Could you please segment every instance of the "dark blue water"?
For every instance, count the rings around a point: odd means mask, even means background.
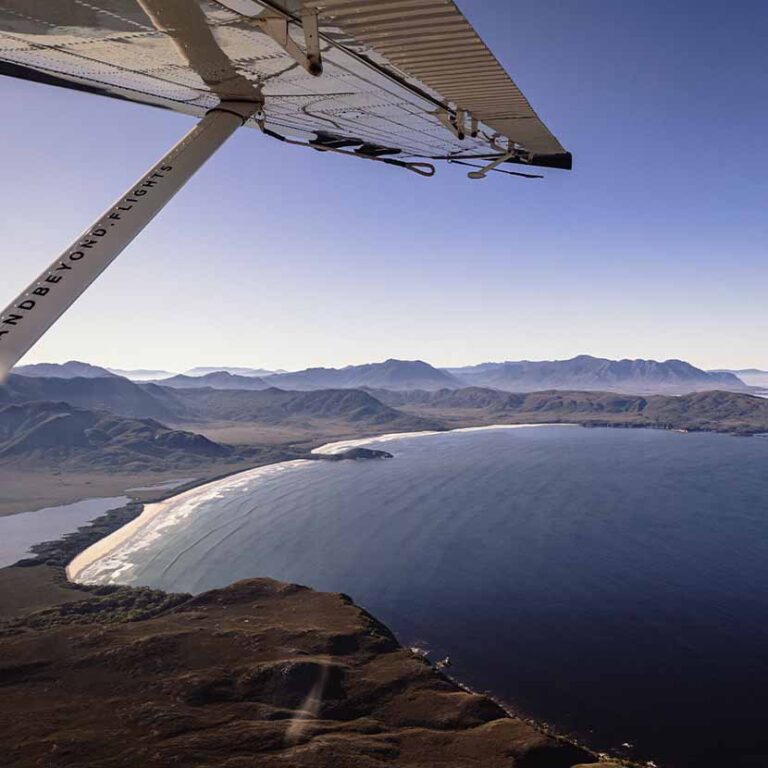
[[[133,567],[122,579],[177,590],[198,591],[259,574],[347,593],[391,626],[406,644],[426,642],[437,656],[451,655],[454,676],[478,688],[490,690],[528,714],[584,736],[597,747],[613,748],[629,741],[632,756],[687,768],[768,766],[768,439],[653,431],[550,427],[446,434],[404,439],[381,445],[396,456],[388,461],[321,463],[297,467],[205,504],[194,514],[131,556]]]

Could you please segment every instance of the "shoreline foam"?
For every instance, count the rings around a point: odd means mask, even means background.
[[[279,472],[313,464],[311,459],[296,459],[261,466],[233,474],[195,487],[157,502],[145,504],[142,513],[135,519],[88,547],[72,559],[65,569],[67,579],[73,583],[86,584],[101,583],[120,584],[119,577],[131,566],[109,559],[132,540],[136,539],[134,546],[126,550],[131,553],[142,549],[158,538],[163,529],[170,527],[196,512],[201,504],[248,483]],[[473,427],[466,427],[443,431],[428,431],[392,433],[327,443],[312,450],[311,454],[317,456],[333,456],[353,448],[411,438],[491,430],[562,426],[580,426],[575,424],[502,424]],[[149,527],[160,519],[154,531],[143,537],[137,537],[140,531]],[[107,582],[94,578],[101,571],[110,571],[111,577]],[[101,561],[106,561],[101,569],[95,567]],[[163,519],[172,509],[176,511],[169,517]]]
[[[135,519],[80,552],[65,568],[67,579],[74,583],[99,583],[87,580],[89,573],[98,562],[110,557],[131,540],[143,529],[147,528],[175,507],[175,514],[161,521],[150,537],[140,538],[130,552],[143,548],[156,539],[164,528],[172,526],[195,512],[201,504],[256,479],[300,466],[312,464],[311,460],[300,459],[284,462],[278,462],[243,471],[193,488],[155,503],[145,504],[142,513]],[[113,575],[118,576],[123,570],[118,569]],[[110,583],[120,583],[113,579]]]

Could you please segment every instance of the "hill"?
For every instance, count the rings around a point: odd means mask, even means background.
[[[106,378],[49,378],[12,375],[4,386],[0,386],[0,402],[52,402],[61,401],[77,407],[93,410],[107,410],[124,417],[137,418],[153,418],[171,421],[184,416],[183,406],[173,400],[173,390],[137,384],[127,379],[111,375]]]
[[[602,418],[611,423],[753,433],[768,430],[768,399],[746,393],[712,390],[678,396],[632,394],[610,391],[557,389],[529,392],[513,392],[482,387],[405,390],[372,388],[360,389],[285,390],[273,387],[254,389],[175,388],[149,383],[137,383],[118,377],[69,379],[14,376],[0,390],[0,403],[60,402],[91,411],[107,411],[127,419],[152,419],[211,435],[216,442],[256,444],[244,431],[217,431],[226,424],[290,427],[285,442],[300,434],[302,440],[334,434],[360,434],[442,428],[508,420],[551,421],[557,419],[595,424]]]
[[[31,377],[82,378],[109,378],[117,375],[108,369],[77,361],[71,361],[62,364],[44,363],[18,366],[13,369],[14,374]]]
[[[391,390],[407,390],[420,389],[429,390],[462,385],[459,381],[449,373],[440,370],[422,361],[404,361],[391,359],[386,362],[346,367],[341,369],[327,368],[313,368],[291,373],[278,374],[265,378],[268,384],[285,389],[306,390],[333,388],[379,388]]]
[[[232,389],[251,390],[267,389],[269,385],[261,378],[257,376],[232,374],[226,371],[219,371],[197,376],[185,375],[178,375],[153,381],[156,385],[178,389],[208,388],[230,390]]]
[[[526,361],[491,363],[447,370],[467,385],[489,387],[510,391],[532,391],[552,389],[617,391],[639,393],[666,392],[686,392],[716,388],[743,391],[748,389],[744,382],[730,372],[710,372],[697,368],[682,360],[669,360],[662,362],[651,360],[612,360],[581,355],[569,360],[557,361]]]
[[[768,433],[768,399],[756,396],[723,391],[711,391],[694,393],[679,397],[667,397],[657,396],[649,397],[647,405],[643,410],[643,415],[660,425],[691,430],[723,431],[747,434]]]
[[[269,425],[300,425],[307,430],[324,421],[325,427],[320,431],[325,434],[331,424],[339,427],[340,433],[359,428],[386,425],[398,430],[435,428],[434,422],[400,412],[361,390],[333,390],[289,391],[273,388],[251,390],[245,389],[175,388],[149,383],[140,384],[118,377],[95,379],[52,379],[11,376],[6,386],[0,386],[0,403],[63,402],[79,408],[96,411],[108,411],[125,418],[149,418],[198,430],[204,425],[213,422],[259,423]]]
[[[595,762],[596,757],[584,749],[544,733],[526,721],[510,716],[488,697],[462,689],[425,660],[400,645],[392,632],[344,595],[319,592],[266,579],[252,579],[193,597],[125,587],[73,590],[68,602],[9,621],[0,636],[3,694],[0,700],[0,727],[8,766],[86,766],[90,768],[190,766],[340,768],[425,768],[429,766],[563,768]],[[36,570],[46,577],[45,566],[4,569],[4,582],[31,593]]]
[[[383,401],[408,413],[438,420],[448,426],[460,426],[483,423],[574,423],[592,426],[627,426],[756,434],[768,432],[768,399],[749,394],[715,390],[677,396],[663,395],[627,395],[613,392],[571,391],[549,391],[526,393],[516,393],[474,387],[458,390],[444,390],[433,392],[388,393],[377,391],[376,395]]]
[[[231,447],[218,444],[198,434],[171,429],[151,419],[126,419],[110,413],[83,410],[64,403],[28,403],[21,405],[0,405],[0,462],[7,463],[19,462],[60,467],[133,471],[179,469],[199,466],[238,457]]]
[[[264,424],[285,424],[315,420],[333,421],[359,427],[367,425],[387,425],[395,429],[426,429],[434,427],[434,422],[404,414],[380,401],[368,393],[360,390],[343,390],[287,391],[274,388],[258,391],[198,389],[177,391],[177,395],[188,413],[194,413],[206,421],[227,422],[258,422]]]

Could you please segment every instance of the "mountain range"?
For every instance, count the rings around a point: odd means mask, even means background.
[[[611,360],[583,354],[568,360],[556,361],[512,361],[449,369],[450,373],[465,384],[518,392],[552,389],[606,390],[639,393],[670,391],[679,392],[721,388],[745,391],[747,385],[731,372],[709,372],[695,367],[685,361],[673,359],[661,362],[650,360]]]
[[[262,455],[260,447],[227,445],[197,433],[212,424],[234,424],[338,435],[442,428],[440,422],[400,412],[361,390],[327,390],[308,392],[288,392],[274,388],[262,391],[197,389],[177,391],[152,385],[142,385],[115,377],[99,379],[26,379],[45,386],[25,387],[25,377],[12,376],[5,387],[0,387],[0,464],[30,468],[56,465],[71,470],[110,471],[162,471],[249,461]],[[168,426],[152,417],[162,412],[164,420],[178,426]]]
[[[364,388],[394,390],[423,390],[458,389],[468,386],[478,386],[516,392],[535,391],[551,389],[599,391],[618,391],[644,394],[655,392],[679,393],[711,389],[747,390],[746,384],[731,372],[708,372],[681,360],[654,361],[650,360],[612,360],[581,355],[571,359],[560,361],[512,361],[457,368],[440,369],[421,361],[404,361],[392,359],[379,363],[341,368],[317,368],[263,377],[265,385],[301,390],[329,388]]]
[[[154,380],[153,383],[166,387],[177,389],[195,389],[208,388],[224,390],[255,390],[266,389],[270,386],[261,378],[256,376],[233,374],[227,371],[218,371],[205,374],[195,375],[181,374],[164,379]]]
[[[305,391],[288,391],[272,388],[259,391],[226,391],[207,389],[182,391],[177,394],[185,413],[207,421],[272,424],[305,423],[309,420],[333,421],[350,426],[368,427],[386,425],[391,431],[419,429],[432,429],[439,425],[416,416],[409,416],[382,402],[367,391],[352,389],[336,389]]]
[[[27,377],[72,378],[102,378],[116,375],[112,370],[78,361],[70,361],[62,364],[45,363],[17,366],[13,369],[13,373]]]
[[[97,470],[162,470],[246,460],[257,445],[294,446],[323,439],[501,423],[569,422],[587,425],[648,426],[672,429],[725,431],[749,434],[768,432],[768,399],[749,394],[716,390],[678,396],[626,394],[612,392],[556,390],[512,393],[484,387],[444,388],[438,390],[348,389],[290,391],[272,387],[261,389],[175,388],[131,381],[114,375],[100,378],[51,378],[12,375],[0,391],[0,463],[87,468]]]
[[[372,387],[397,390],[425,389],[430,390],[448,387],[460,387],[463,383],[449,373],[436,368],[423,361],[405,361],[390,359],[380,363],[351,366],[338,369],[330,368],[313,368],[291,373],[276,374],[263,379],[270,385],[288,389],[305,390],[335,388],[353,388]]]
[[[538,391],[547,389],[626,392],[638,394],[661,393],[673,394],[714,389],[748,391],[750,383],[763,387],[768,375],[756,370],[743,371],[744,380],[730,370],[706,371],[681,360],[616,360],[580,355],[569,360],[492,362],[457,368],[439,369],[421,360],[409,361],[390,359],[383,362],[337,368],[313,368],[292,372],[274,372],[240,368],[219,369],[197,368],[185,374],[154,378],[153,383],[177,389],[201,388],[258,390],[273,387],[289,390],[352,389],[420,390],[431,391],[477,386],[515,392]],[[90,378],[115,377],[115,372],[96,366],[73,361],[62,365],[42,364],[19,367],[13,372],[27,377]]]
[[[613,392],[561,391],[555,390],[526,393],[511,393],[486,388],[472,387],[459,390],[443,390],[435,392],[372,392],[383,402],[402,411],[437,420],[447,427],[456,427],[481,420],[485,423],[576,423],[591,426],[642,426],[693,431],[712,431],[751,434],[768,432],[768,399],[750,394],[730,392],[719,390],[691,393],[683,395],[632,395]]]
[[[108,412],[97,412],[76,408],[65,403],[34,402],[0,406],[0,462],[11,462],[15,460],[72,467],[110,470],[115,469],[136,471],[190,468],[238,457],[232,447],[216,443],[198,434],[169,428],[151,419],[127,419]]]
[[[260,368],[222,366],[216,367],[206,366],[208,367],[196,367],[184,372],[184,375],[194,377],[204,376],[211,373],[224,372],[240,376],[268,376],[272,374],[286,372],[282,370],[271,370]]]
[[[174,388],[148,383],[140,383],[114,376],[99,378],[48,378],[11,375],[5,385],[0,387],[0,406],[33,403],[62,404],[91,411],[106,411],[125,419],[152,419],[164,423],[196,429],[212,423],[257,423],[265,425],[293,424],[307,426],[319,421],[364,428],[384,426],[391,431],[435,428],[435,423],[415,416],[404,414],[382,402],[366,391],[355,389],[292,391],[270,388],[257,390],[200,388]]]
[[[185,416],[183,407],[174,396],[174,390],[146,384],[140,384],[114,375],[98,378],[44,378],[39,376],[11,375],[5,385],[0,387],[0,403],[45,402],[64,402],[75,407],[98,411],[105,410],[126,418],[152,418],[167,421],[179,420]]]

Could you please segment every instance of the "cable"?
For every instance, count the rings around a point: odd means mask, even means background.
[[[332,147],[315,141],[304,142],[288,138],[267,128],[263,121],[259,121],[259,127],[264,134],[285,143],[308,148],[323,152],[332,152],[362,159],[379,162],[403,168],[425,177],[433,177],[436,172],[435,166],[430,163],[410,163],[398,160]]]
[[[540,179],[545,177],[543,175],[529,174],[519,172],[515,172],[497,168],[493,168],[491,172],[497,172],[529,179]],[[462,165],[479,169],[483,169],[483,166],[454,159],[448,159],[448,162]]]

